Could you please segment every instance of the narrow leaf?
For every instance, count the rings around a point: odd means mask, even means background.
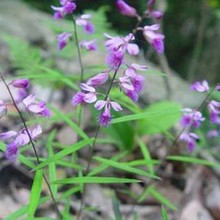
[[[72,145],[67,148],[62,150],[56,154],[52,157],[46,160],[37,166],[36,169],[38,169],[42,168],[46,166],[50,163],[52,162],[56,162],[56,161],[61,159],[66,156],[75,152],[81,149],[85,146],[92,143],[93,141],[93,139],[87,139],[89,140],[84,140]]]
[[[119,169],[139,175],[148,176],[148,177],[156,179],[161,179],[155,175],[153,175],[147,172],[130,166],[124,163],[114,161],[98,157],[94,157],[94,159],[100,162],[104,163],[108,165],[116,168]]]
[[[109,177],[76,177],[72,178],[68,178],[57,180],[51,183],[54,184],[81,184],[98,183],[102,184],[117,183],[134,183],[141,182],[140,180],[134,179],[123,178]]]
[[[219,163],[215,163],[210,161],[205,160],[193,157],[183,156],[173,155],[175,156],[168,156],[167,159],[170,160],[179,161],[188,163],[199,164],[207,166],[215,167],[219,168],[220,166],[220,164]]]
[[[36,210],[38,206],[42,189],[43,177],[43,170],[37,170],[35,175],[31,191],[29,207],[28,208],[28,214],[29,218],[33,218]]]

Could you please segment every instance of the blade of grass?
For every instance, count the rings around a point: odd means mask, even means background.
[[[118,162],[102,158],[98,157],[94,157],[94,159],[100,162],[104,163],[109,166],[115,167],[116,169],[120,169],[128,172],[133,173],[137,175],[147,176],[148,177],[156,179],[161,179],[155,175],[153,175],[147,172],[130,166],[125,163]]]
[[[75,177],[73,178],[69,178],[57,180],[51,183],[52,184],[81,184],[98,183],[102,184],[119,183],[117,184],[124,183],[132,183],[141,182],[140,180],[134,179],[123,178],[109,177]]]
[[[151,161],[152,159],[149,151],[148,148],[140,138],[139,137],[138,141],[142,154],[145,160],[147,160]],[[148,164],[146,165],[149,171],[152,175],[155,175],[154,168],[152,164]]]
[[[72,144],[74,145],[67,147],[69,148],[64,149],[57,153],[52,157],[46,160],[37,166],[36,169],[40,169],[46,166],[52,162],[55,162],[70,154],[71,154],[81,149],[87,145],[92,143],[93,141],[93,139],[88,139],[86,140],[85,140],[75,143],[77,144]]]
[[[50,133],[47,143],[49,158],[50,159],[54,157],[54,155],[52,143],[55,137],[56,133],[56,131],[54,130]],[[56,166],[55,162],[51,162],[48,164],[49,174],[49,178],[50,182],[51,182],[57,179],[56,172]],[[57,185],[51,185],[51,189],[55,198],[57,197]]]
[[[218,163],[216,163],[202,159],[197,158],[193,157],[183,156],[174,155],[172,156],[168,156],[167,159],[170,160],[178,161],[188,163],[198,164],[202,165],[215,167],[219,168],[220,166],[220,164]]]
[[[42,189],[43,179],[43,170],[37,170],[35,175],[31,191],[30,197],[30,201],[28,209],[28,216],[30,219],[34,217],[35,212],[38,206]]]

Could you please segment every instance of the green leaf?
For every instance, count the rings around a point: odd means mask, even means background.
[[[176,210],[177,210],[176,206],[172,203],[157,190],[154,186],[150,186],[148,189],[149,194],[152,196],[162,204],[170,208],[170,209],[175,211]]]
[[[141,149],[141,151],[143,155],[144,159],[148,161],[148,160],[151,161],[152,159],[149,151],[148,148],[141,139],[138,139],[138,142]],[[154,168],[152,164],[146,164],[146,165],[148,168],[149,172],[153,175],[155,175]]]
[[[16,211],[11,214],[4,219],[7,220],[17,220],[21,218],[19,217],[21,217],[27,213],[29,207],[28,205],[24,205]],[[49,196],[48,196],[41,198],[39,202],[39,205],[41,205],[45,203],[51,199]]]
[[[91,139],[89,139],[78,142],[77,143],[70,146],[65,149],[64,149],[57,153],[52,157],[46,160],[37,166],[36,169],[40,169],[44,167],[53,162],[55,162],[70,154],[71,154],[81,149],[85,146],[92,143],[93,142],[93,138]]]
[[[56,133],[56,131],[54,130],[50,133],[47,143],[48,151],[49,155],[49,159],[53,158],[54,155],[52,143],[55,137]],[[49,170],[49,178],[50,182],[51,182],[57,179],[56,176],[56,166],[55,162],[50,162],[48,166]],[[51,189],[54,197],[55,199],[57,195],[57,185],[51,185]]]
[[[162,205],[161,212],[162,216],[162,220],[169,220],[168,215],[166,210]]]
[[[124,183],[134,183],[141,182],[140,180],[134,179],[123,178],[109,177],[75,177],[73,178],[68,178],[57,180],[51,183],[52,184],[81,184],[98,183],[102,184],[119,183],[117,184]]]
[[[178,161],[183,162],[197,164],[208,166],[220,168],[220,164],[219,163],[215,163],[210,161],[205,160],[193,157],[183,156],[174,155],[172,156],[168,156],[167,159],[170,160]]]
[[[138,120],[139,120],[139,130],[141,134],[154,134],[168,129],[175,124],[176,121],[180,118],[181,114],[181,108],[179,104],[178,103],[165,101],[166,102],[162,102],[154,104],[149,107],[143,112],[125,116],[120,117],[112,120],[112,124],[115,124],[129,121]]]
[[[28,214],[29,218],[33,218],[36,210],[38,206],[42,189],[43,179],[43,170],[37,170],[35,175],[31,191],[30,197],[30,201],[28,209]]]
[[[147,176],[148,177],[156,179],[161,179],[155,175],[153,175],[147,172],[130,166],[124,163],[106,159],[98,157],[94,157],[94,159],[100,162],[104,163],[109,166],[115,167],[116,169],[120,169],[128,172],[133,173],[137,175]]]
[[[89,172],[88,176],[92,176],[96,175],[104,170],[108,168],[108,167],[109,166],[104,163],[101,164],[97,167],[96,167],[90,171],[90,174]],[[126,157],[127,152],[122,152],[118,154],[111,158],[112,161],[116,161],[124,157],[125,155]]]
[[[117,141],[117,147],[118,145],[121,150],[130,150],[134,148],[134,141],[135,133],[133,124],[130,122],[125,122],[122,124],[114,124],[108,127],[104,130],[113,140]],[[115,115],[120,115],[120,113],[116,113]]]
[[[120,211],[120,204],[118,198],[115,196],[113,199],[112,204],[113,202],[113,209],[115,217],[115,220],[122,220],[122,215]]]
[[[138,121],[138,123],[139,131],[140,135],[149,134],[155,134],[163,132],[165,132],[169,129],[180,119],[181,113],[181,107],[178,103],[166,101],[162,102],[161,102],[153,104],[145,110],[145,113],[148,114],[143,120]]]
[[[36,169],[34,168],[36,167],[34,163],[33,163],[26,157],[20,154],[19,153],[18,159],[19,161],[32,169]]]

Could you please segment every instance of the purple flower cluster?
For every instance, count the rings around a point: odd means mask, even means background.
[[[87,80],[87,83],[81,83],[81,91],[75,94],[72,99],[72,105],[74,106],[85,103],[95,103],[94,106],[97,110],[101,110],[98,121],[100,126],[108,126],[111,122],[112,117],[111,114],[111,108],[115,111],[121,111],[122,107],[116,102],[111,101],[108,93],[104,100],[99,99],[99,95],[103,95],[98,92],[98,87],[107,82],[113,70],[116,74],[122,70],[122,75],[117,77],[114,73],[113,83],[116,83],[121,91],[134,102],[138,101],[139,96],[143,89],[144,85],[144,77],[137,72],[144,71],[148,68],[137,64],[127,64],[125,60],[125,54],[127,53],[132,56],[137,56],[140,51],[138,46],[135,42],[135,33],[129,33],[128,35],[123,37],[115,36],[111,36],[108,34],[104,34],[107,38],[105,45],[107,53],[106,60],[106,64],[108,65],[109,69]],[[163,44],[164,36],[159,32],[160,24],[155,24],[150,26],[145,26],[142,28],[138,28],[134,31],[142,31],[146,39],[155,49],[159,53],[164,53],[164,42]],[[141,18],[134,7],[128,5],[124,0],[116,0],[116,6],[121,14],[130,17],[135,17],[139,22]],[[76,20],[76,24],[84,26],[84,30],[87,24],[89,26],[87,19],[91,18],[87,15],[84,15]],[[163,16],[160,13],[152,9],[154,2],[152,2],[148,7],[148,18],[150,13],[158,18]],[[81,43],[81,47],[92,51],[94,47],[93,42],[85,42]]]
[[[17,132],[15,131],[9,131],[2,133],[0,133],[0,140],[4,140],[8,143],[7,144],[5,155],[7,159],[14,161],[17,157],[19,152],[19,148],[26,145],[30,143],[30,136],[32,140],[36,140],[42,132],[41,126],[37,124],[34,128],[30,129],[28,127],[28,131],[24,128]],[[48,117],[50,116],[50,112],[46,105],[46,103],[42,101],[36,101],[34,93],[28,96],[27,97],[27,92],[26,95],[21,97],[20,96],[19,102],[17,98],[15,100],[16,104],[23,105],[23,109],[19,111],[23,111],[22,110],[29,113],[38,115],[44,117]],[[19,80],[14,80],[8,84],[8,86],[12,86],[15,88],[23,91],[29,87],[29,80],[27,79],[17,79]],[[7,112],[7,103],[1,100],[0,101],[0,117],[4,116]]]
[[[196,134],[188,131],[192,128],[197,128],[201,126],[201,124],[205,119],[202,115],[198,110],[194,110],[187,108],[188,109],[183,109],[183,115],[180,122],[183,127],[185,128],[185,131],[180,137],[181,140],[187,143],[189,151],[192,152],[196,145],[200,137]],[[207,106],[209,113],[210,120],[209,120],[212,124],[216,124],[218,127],[220,124],[220,102],[215,100],[207,100]],[[204,80],[200,82],[198,81],[196,82],[191,85],[191,89],[198,92],[202,93],[209,92],[210,88],[208,82]],[[207,137],[215,137],[219,134],[218,130],[212,129],[207,133]],[[218,86],[214,89],[218,91],[219,91],[219,87]]]
[[[75,11],[76,7],[76,3],[73,2],[73,0],[60,0],[60,7],[52,6],[51,7],[54,11],[54,18],[57,20],[64,18],[64,16],[68,14],[72,14]],[[74,22],[79,26],[82,26],[87,34],[92,34],[95,32],[95,28],[91,21],[90,21],[92,17],[90,14],[84,14],[77,18],[76,18]],[[64,32],[58,35],[57,34],[58,50],[62,50],[68,43],[72,36],[72,34],[68,32]],[[82,40],[79,44],[81,47],[89,51],[92,51],[97,50],[97,46],[95,42],[95,40],[87,41]]]
[[[54,18],[58,20],[59,19],[61,19],[65,17],[65,15],[70,14],[74,13],[73,12],[76,8],[76,4],[71,0],[60,0],[60,5],[62,5],[58,7],[54,6],[51,6],[51,7],[54,11]]]
[[[149,43],[156,51],[156,52],[160,54],[164,53],[164,40],[165,36],[162,34],[158,32],[160,28],[160,25],[158,24],[155,24],[151,25],[147,25],[142,28],[139,28],[137,29],[143,31],[143,34],[145,38]],[[137,13],[136,9],[132,7],[126,3],[122,0],[117,0],[116,5],[121,14],[132,17],[137,17],[139,20],[140,18],[140,17]],[[154,1],[150,0],[147,4],[147,9],[145,13],[147,18],[148,17],[149,17],[156,20],[161,20],[163,16],[162,12],[153,9],[155,2],[155,0]]]

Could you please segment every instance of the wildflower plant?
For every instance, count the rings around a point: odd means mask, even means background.
[[[83,56],[84,52],[93,53],[101,48],[94,36],[98,28],[93,23],[93,15],[88,13],[80,15],[76,14],[77,6],[77,1],[69,0],[60,0],[58,4],[50,6],[57,26],[62,25],[58,22],[68,16],[70,17],[72,26],[56,36],[57,49],[60,53],[69,47],[76,51],[80,71],[72,76],[54,69],[54,65],[49,66],[48,63],[36,63],[37,71],[45,71],[45,75],[28,73],[29,69],[23,68],[23,76],[8,83],[1,73],[1,79],[9,94],[11,100],[0,100],[0,118],[10,115],[9,101],[14,105],[22,124],[12,129],[0,133],[0,140],[5,143],[5,147],[0,147],[4,152],[5,158],[14,163],[20,162],[30,167],[35,173],[29,204],[25,209],[28,219],[32,219],[37,216],[35,211],[50,198],[41,196],[43,179],[45,181],[57,215],[56,219],[73,219],[69,210],[69,202],[74,193],[80,193],[80,199],[79,206],[76,211],[76,219],[81,220],[84,213],[86,185],[91,183],[108,184],[139,183],[141,175],[148,178],[142,193],[133,198],[136,204],[142,201],[149,195],[155,197],[161,204],[172,210],[176,210],[176,206],[157,191],[154,182],[160,179],[157,171],[167,162],[167,157],[179,140],[186,144],[190,153],[195,150],[200,137],[197,131],[207,119],[201,111],[207,106],[211,123],[220,125],[220,101],[210,99],[212,92],[220,90],[218,85],[211,90],[207,81],[197,82],[193,84],[191,88],[194,92],[207,93],[204,103],[196,109],[185,108],[181,110],[181,106],[177,102],[166,101],[142,107],[138,103],[147,83],[145,77],[149,67],[142,63],[129,62],[128,56],[140,56],[141,51],[137,43],[136,34],[140,32],[149,46],[160,56],[165,53],[165,37],[161,31],[160,22],[163,17],[163,13],[155,9],[155,0],[148,0],[143,14],[139,14],[137,10],[123,0],[116,0],[115,6],[121,15],[137,21],[133,30],[124,36],[116,36],[106,31],[101,37],[105,38],[103,45],[105,49],[105,62],[95,74],[88,74],[89,70],[84,63]],[[39,78],[53,84],[53,89],[62,82],[63,86],[71,89],[72,96],[68,101],[71,105],[71,112],[65,113],[51,102],[47,103],[43,100],[38,99],[38,95],[32,91],[31,80]],[[144,140],[147,135],[153,135],[159,133],[165,134],[170,142],[170,148],[165,158],[160,161],[154,160]],[[65,146],[57,140],[57,134],[63,125],[68,125],[77,136],[73,144]],[[95,114],[94,131],[91,137],[84,131],[82,125],[84,110],[88,105]],[[96,145],[103,144],[103,149],[108,143],[120,148],[119,153],[110,158],[99,157],[95,155]],[[132,178],[101,175],[109,167],[133,174]],[[65,178],[57,178],[57,166],[71,167],[71,175],[66,174]],[[167,135],[179,119],[183,130],[175,137],[171,134]],[[138,146],[142,159],[135,155],[133,161],[128,161],[127,155]],[[89,153],[84,164],[80,161],[80,150],[89,146]],[[41,155],[36,147],[36,143],[43,144],[48,152],[48,157]],[[35,158],[22,156],[26,153],[23,146],[32,146]],[[46,132],[40,122],[48,124],[49,128]],[[100,134],[103,130],[109,139],[102,138]],[[214,129],[208,136],[217,135]],[[164,207],[162,206],[163,216],[167,215]],[[67,190],[63,192],[62,185],[66,185]],[[83,37],[79,35],[79,30],[84,32]],[[173,155],[169,160],[178,160]],[[150,20],[148,24],[142,22]],[[47,177],[45,169],[49,171]]]

